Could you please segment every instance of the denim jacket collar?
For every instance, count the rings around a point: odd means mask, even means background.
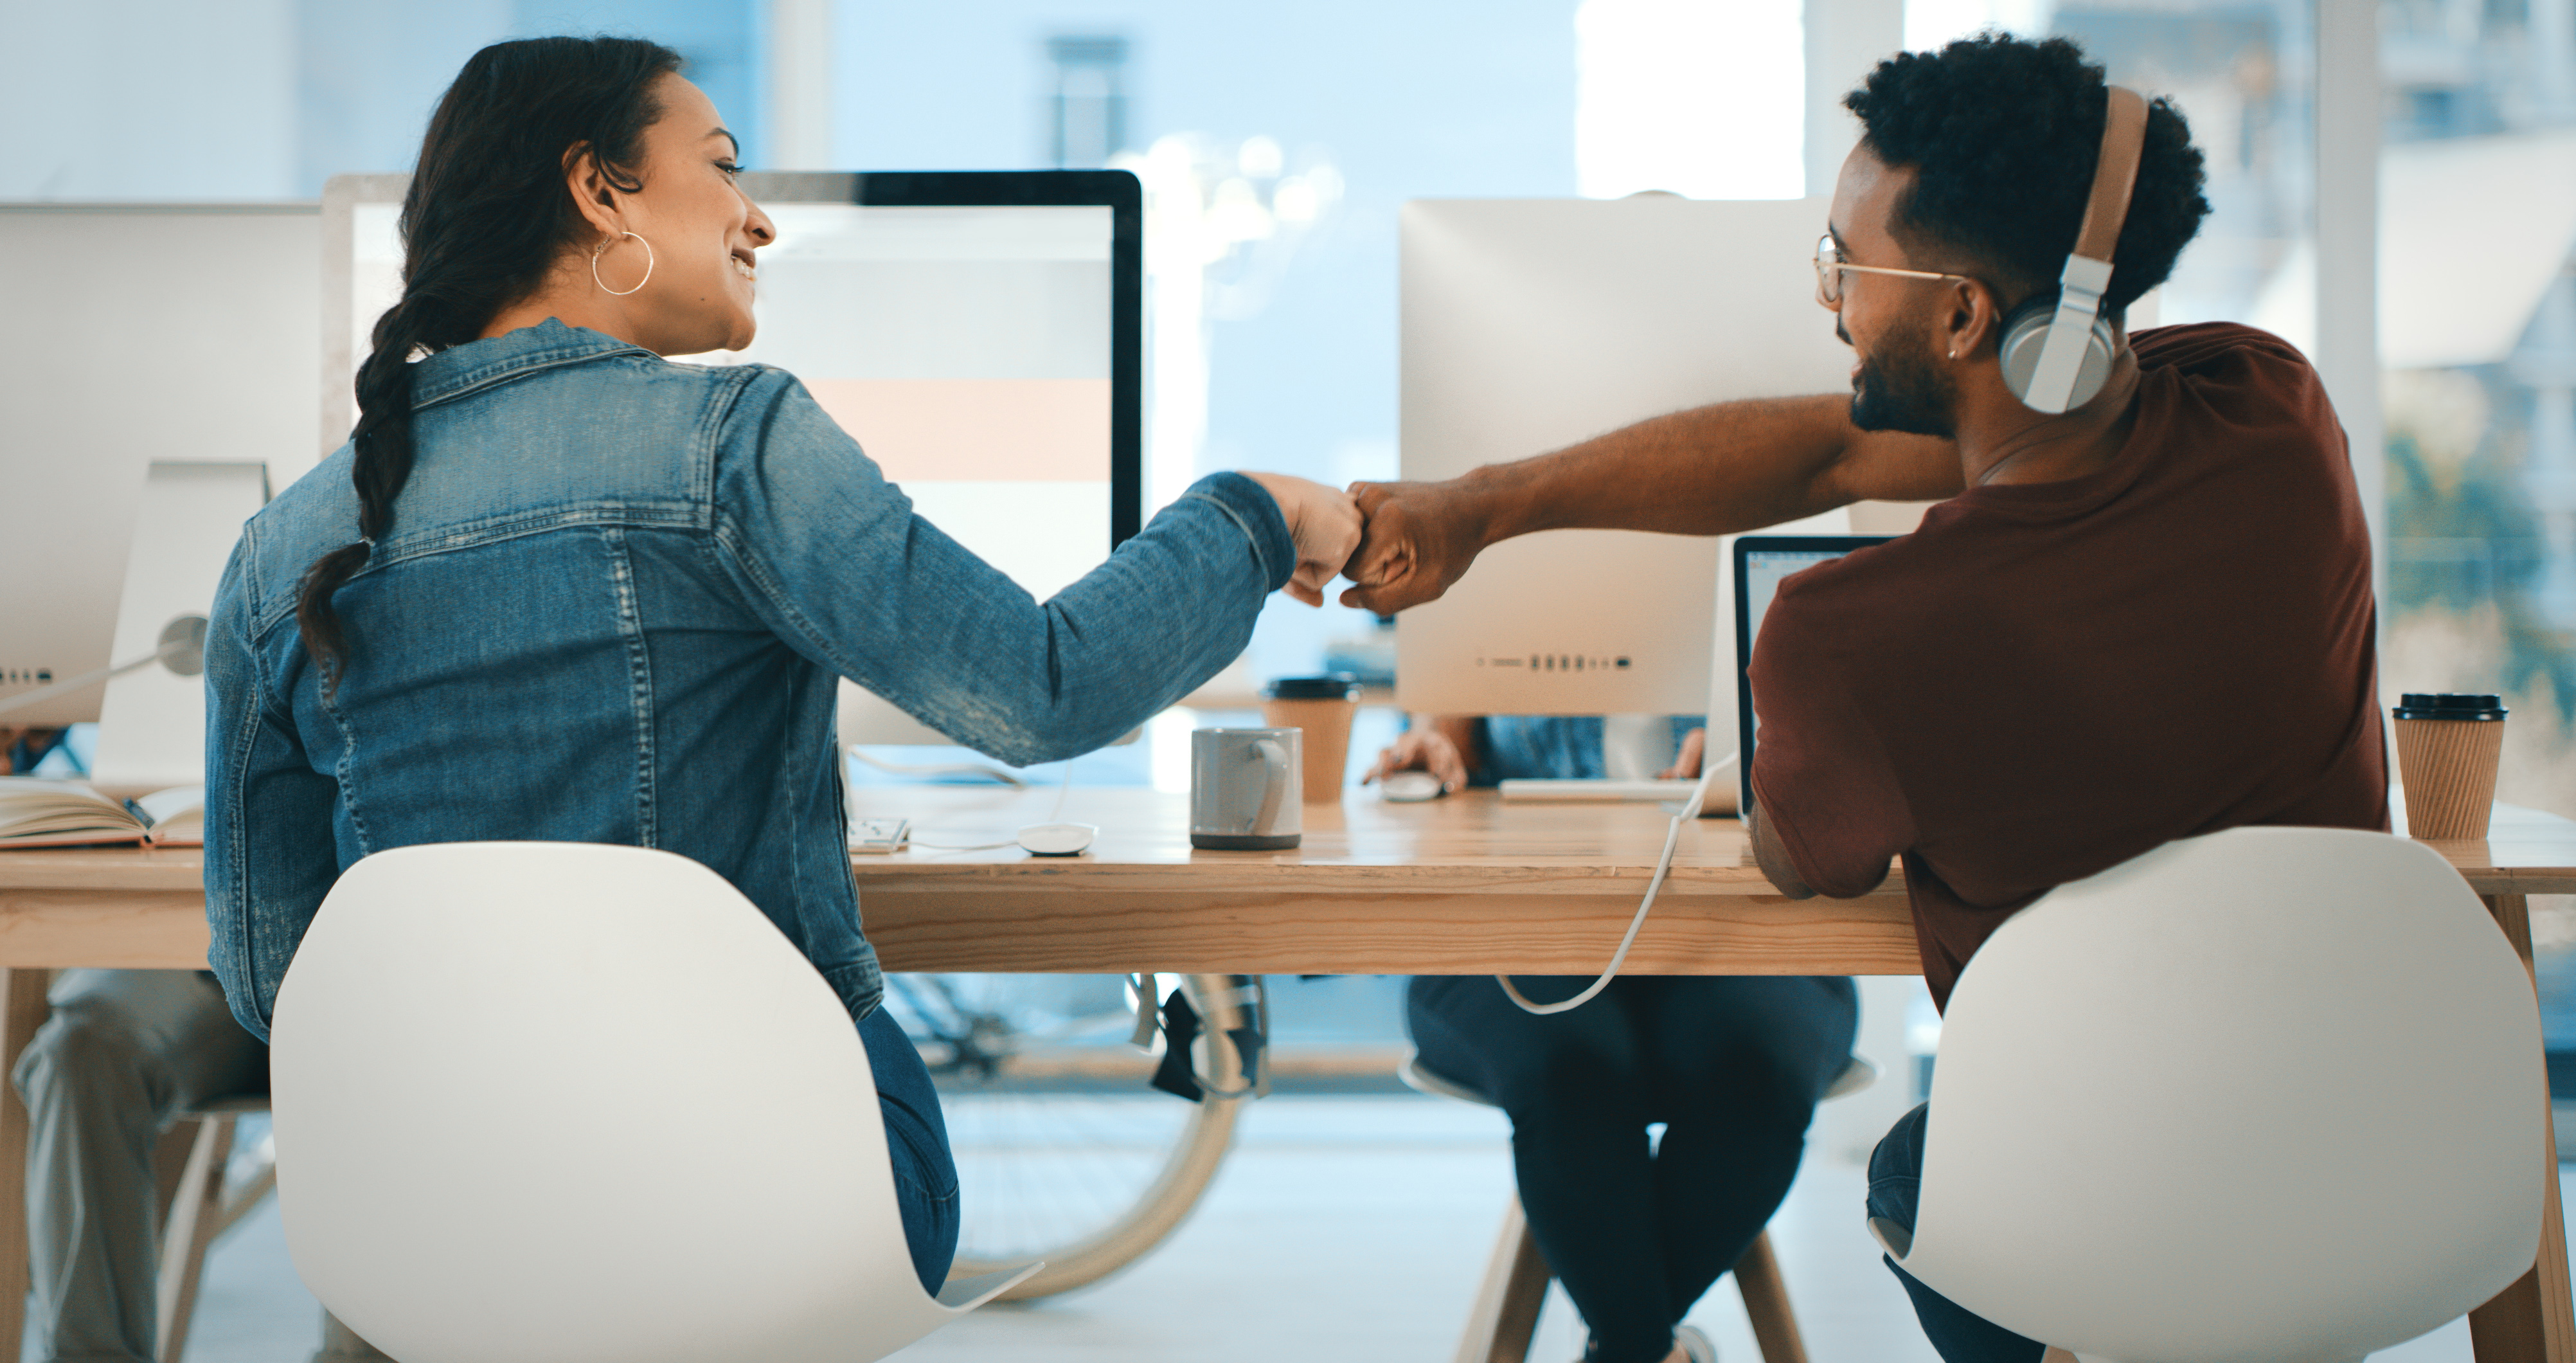
[[[442,350],[419,361],[414,376],[414,408],[428,407],[531,372],[620,353],[658,360],[650,350],[587,328],[574,328],[551,316],[539,324]]]

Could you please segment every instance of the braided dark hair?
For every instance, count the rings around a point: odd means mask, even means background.
[[[493,44],[472,55],[433,113],[398,219],[405,250],[403,296],[375,322],[371,352],[357,370],[352,480],[359,502],[359,540],[316,559],[304,576],[297,605],[298,630],[328,689],[335,689],[351,650],[331,596],[360,570],[393,529],[394,507],[414,464],[411,360],[474,340],[503,308],[535,293],[558,260],[592,231],[564,184],[574,160],[593,156],[607,181],[625,193],[640,190],[645,132],[663,112],[653,85],[681,67],[676,51],[641,39],[550,37]]]
[[[2040,290],[2053,289],[2079,228],[2095,173],[2106,115],[2104,70],[2063,37],[2035,42],[1991,32],[1953,42],[1938,52],[1902,53],[1883,62],[1843,102],[1864,124],[1863,143],[1888,166],[1915,166],[1918,179],[1894,215],[1898,236],[1964,253],[1991,271],[2011,294],[2007,307]],[[2118,240],[2105,308],[2115,316],[2165,278],[2208,211],[2202,153],[2191,144],[2187,122],[2168,99],[2152,100],[2131,204]]]

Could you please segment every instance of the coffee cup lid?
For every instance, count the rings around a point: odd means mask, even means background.
[[[2500,703],[2500,697],[2493,694],[2403,693],[2398,706],[2393,708],[2393,718],[2400,719],[2467,721],[2501,721],[2508,712]]]
[[[1265,685],[1262,692],[1265,698],[1280,700],[1357,700],[1361,693],[1361,684],[1356,675],[1347,672],[1314,676],[1277,678]]]

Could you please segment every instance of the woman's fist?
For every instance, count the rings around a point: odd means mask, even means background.
[[[1271,493],[1295,542],[1298,563],[1283,591],[1312,607],[1323,604],[1323,589],[1339,572],[1359,546],[1363,520],[1354,499],[1348,494],[1297,476],[1248,471],[1244,475]]]

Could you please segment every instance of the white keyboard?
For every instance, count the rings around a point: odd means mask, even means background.
[[[1513,778],[1499,782],[1501,797],[1508,802],[1573,802],[1577,803],[1622,802],[1658,803],[1685,799],[1699,786],[1696,780],[1613,780]]]

